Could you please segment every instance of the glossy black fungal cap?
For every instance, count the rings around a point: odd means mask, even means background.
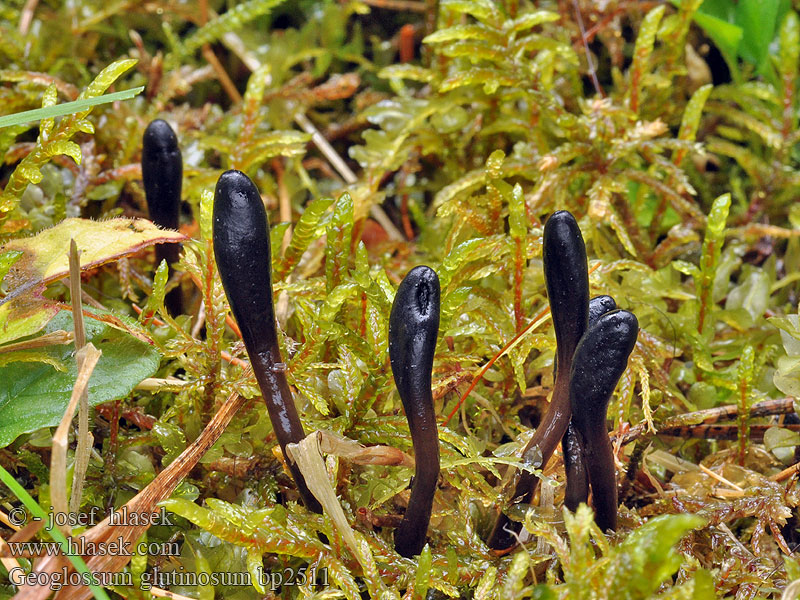
[[[562,445],[566,479],[564,504],[570,511],[575,511],[580,504],[588,502],[589,492],[589,475],[587,471],[584,443],[582,438],[575,426],[574,422],[571,421],[562,441]],[[589,310],[588,329],[591,329],[602,315],[617,308],[616,303],[612,296],[602,295],[592,298],[589,302]]]
[[[213,212],[214,252],[219,273],[233,314],[240,328],[242,337],[279,443],[284,453],[286,444],[300,442],[305,436],[288,384],[278,344],[272,294],[270,244],[266,212],[257,188],[244,173],[233,170],[221,174],[216,187]],[[289,462],[289,467],[305,505],[316,512],[321,512],[320,504],[309,490],[296,464]]]
[[[407,399],[416,399],[430,392],[432,367],[439,324],[440,287],[437,273],[427,266],[417,266],[409,272],[399,286],[393,303],[389,325],[389,351],[395,382],[407,413],[410,419],[414,407],[405,405]]]
[[[595,325],[588,330],[579,344],[574,356],[570,382],[570,399],[572,407],[572,422],[582,443],[598,526],[603,530],[615,530],[617,521],[617,498],[616,477],[613,454],[606,427],[606,412],[611,395],[627,365],[628,358],[635,344],[638,333],[638,321],[632,313],[622,310],[614,310],[599,317]]]
[[[543,258],[545,279],[557,343],[558,363],[568,366],[576,347],[587,326],[589,296],[588,267],[585,246],[579,227],[574,217],[568,211],[557,211],[550,216],[545,225],[543,237]]]
[[[556,339],[555,376],[553,395],[548,409],[530,440],[523,450],[523,457],[534,451],[538,451],[543,468],[565,435],[570,422],[569,377],[574,352],[587,327],[589,298],[588,266],[584,242],[578,225],[574,217],[567,211],[557,211],[551,215],[545,224],[543,235],[543,259],[545,280]],[[487,541],[490,547],[497,549],[508,548],[516,543],[514,532],[520,531],[521,523],[511,522],[506,515],[501,513]],[[529,503],[533,498],[540,479],[528,472],[522,472],[518,478],[513,497],[520,503]]]
[[[143,136],[142,163],[142,177],[151,220],[160,226],[174,229],[178,229],[182,183],[182,158],[175,133],[166,121],[158,119],[149,124]]]
[[[617,308],[614,298],[608,295],[601,295],[592,298],[589,302],[588,324],[588,328],[593,327],[602,315]]]
[[[574,356],[570,381],[571,401],[573,408],[573,419],[578,425],[601,423],[605,434],[606,409],[612,393],[627,365],[628,358],[635,344],[638,334],[638,321],[633,313],[623,310],[614,310],[599,317],[595,325],[587,331],[579,344]]]
[[[439,473],[439,455],[438,434],[431,387],[431,374],[438,332],[440,305],[440,289],[438,277],[428,266],[417,266],[409,272],[399,286],[392,308],[389,324],[389,354],[395,381],[409,424],[415,455],[416,469],[410,500],[402,522],[395,532],[395,548],[399,554],[409,557],[419,554],[424,547]]]
[[[225,289],[233,315],[239,325],[246,346],[260,352],[268,351],[277,346],[271,275],[271,254],[266,211],[257,188],[244,173],[230,169],[221,175],[216,186],[213,213],[213,231],[215,256],[221,280]]]

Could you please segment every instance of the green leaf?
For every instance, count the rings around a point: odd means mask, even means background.
[[[187,442],[184,432],[175,424],[159,420],[155,422],[152,430],[165,452],[162,462],[164,466],[168,465],[179,456],[182,451],[186,448]]]
[[[100,96],[123,74],[134,66],[138,62],[137,59],[124,59],[113,62],[103,69],[80,95],[78,100],[93,98]]]
[[[209,190],[203,190],[201,194],[200,205],[200,218],[199,220],[202,239],[208,241],[213,239],[213,204],[214,194]]]
[[[34,236],[12,240],[0,250],[22,252],[24,256],[19,259],[11,270],[5,282],[8,286],[8,294],[0,304],[44,284],[66,277],[69,272],[67,252],[70,240],[74,239],[81,254],[81,269],[85,270],[105,264],[134,253],[156,243],[185,241],[186,237],[180,233],[161,229],[145,219],[111,219],[104,221],[94,221],[87,219],[69,218],[54,227],[42,231]]]
[[[166,287],[169,277],[168,266],[166,260],[162,260],[155,272],[152,291],[140,316],[152,315],[159,311],[164,309],[164,301],[166,293]]]
[[[378,76],[383,79],[406,79],[425,83],[429,83],[435,79],[436,75],[430,70],[417,65],[407,64],[395,64],[384,67],[378,72]]]
[[[466,25],[459,25],[439,30],[425,37],[422,41],[427,44],[450,42],[456,40],[480,40],[494,44],[501,45],[505,45],[505,39],[502,33],[494,29],[478,24],[470,24]]]
[[[706,237],[706,241],[719,242],[723,240],[723,234],[726,223],[731,202],[731,194],[723,194],[714,201],[713,205],[708,217]]]
[[[313,240],[318,238],[322,233],[319,229],[319,224],[324,214],[333,203],[333,198],[322,198],[310,202],[306,207],[295,228],[290,242],[283,255],[274,267],[273,275],[276,281],[281,280],[292,271]]]
[[[661,5],[648,12],[641,24],[633,55],[633,62],[630,69],[631,74],[630,95],[630,105],[632,110],[638,113],[639,101],[639,96],[644,79],[644,75],[649,71],[649,60],[652,53],[658,28],[665,10],[665,6]]]
[[[509,196],[509,231],[512,237],[518,239],[524,239],[528,232],[528,222],[524,196],[521,186],[517,183]]]
[[[771,427],[764,432],[763,442],[766,449],[771,452],[776,449],[793,447],[800,445],[800,432],[791,431],[780,427]]]
[[[138,87],[97,97],[86,98],[53,106],[16,113],[0,117],[0,128],[13,126],[40,120],[74,114],[83,111],[87,108],[117,101],[127,100],[136,96],[144,90],[144,86]]]
[[[487,22],[497,23],[502,16],[495,3],[490,0],[442,0],[440,4],[440,10],[446,9],[461,14],[468,14],[474,17],[480,21]]]
[[[281,4],[284,0],[252,0],[237,5],[197,30],[186,39],[181,50],[185,54],[192,54],[204,44],[213,42],[221,37],[226,33],[237,29],[246,23],[255,19],[260,16],[270,13],[273,8]]]
[[[45,91],[42,101],[42,108],[51,107],[57,105],[57,88],[55,83],[51,83]],[[42,119],[40,126],[40,135],[42,139],[47,139],[52,131],[55,124],[54,118],[48,118],[46,119]]]
[[[789,557],[784,557],[784,566],[786,570],[789,580],[795,580],[800,579],[800,563],[796,560]]]
[[[497,576],[497,569],[493,566],[489,566],[480,577],[476,589],[475,587],[474,598],[476,600],[489,600],[497,597],[495,589],[495,585]]]
[[[24,253],[21,251],[10,250],[5,252],[0,253],[0,283],[3,280],[13,265]]]
[[[679,132],[679,139],[690,141],[694,141],[695,139],[703,108],[713,88],[712,84],[707,84],[697,89],[691,97],[684,110]],[[678,149],[674,154],[678,154]]]
[[[0,479],[40,523],[50,523],[51,520],[46,512],[14,478],[4,467],[0,466]],[[49,525],[44,529],[50,537],[58,543],[67,559],[71,562],[76,571],[87,577],[92,582],[92,573],[81,556],[70,551],[71,546],[62,532],[56,527]],[[102,587],[92,583],[89,587],[97,600],[109,600],[108,595]]]
[[[524,597],[522,593],[525,581],[530,572],[530,555],[526,552],[519,552],[515,554],[510,567],[502,584],[502,589],[500,596],[505,599],[512,600]]]
[[[703,525],[705,521],[701,516],[686,514],[662,515],[654,518],[633,532],[615,549],[608,575],[608,589],[615,591],[625,590],[627,598],[647,598],[656,592],[664,581],[671,577],[683,563],[682,557],[673,547],[686,533]]]
[[[427,593],[429,582],[431,578],[432,560],[432,556],[430,546],[426,544],[419,556],[417,570],[416,569],[414,591],[418,598],[425,598]]]
[[[325,263],[326,279],[326,289],[330,292],[340,283],[348,266],[351,250],[352,232],[354,220],[354,202],[349,193],[345,192],[335,201],[333,217],[327,229],[326,259]]]
[[[286,131],[273,131],[256,137],[249,142],[250,149],[244,155],[238,167],[245,170],[250,170],[253,166],[258,165],[271,158],[279,156],[292,157],[304,156],[306,149],[306,145],[311,139],[311,134],[288,130]]]
[[[706,0],[695,14],[694,19],[697,24],[704,29],[720,50],[734,75],[734,79],[738,79],[738,66],[736,61],[739,51],[739,46],[744,34],[742,27],[734,24],[735,16],[733,10],[733,3],[728,0]]]
[[[795,107],[796,102],[798,70],[800,59],[800,21],[796,12],[789,10],[786,15],[781,25],[779,33],[778,66],[785,97],[791,95],[795,96]],[[784,115],[784,119],[789,118],[784,127],[788,125],[791,130],[796,130],[798,121],[798,110],[796,109]]]
[[[69,366],[67,372],[59,372],[50,365],[35,363],[14,363],[0,368],[0,447],[5,447],[21,434],[58,424],[67,406],[77,374],[77,366],[73,357],[74,344],[50,347],[51,355]],[[160,356],[154,347],[93,318],[85,318],[87,341],[91,342],[103,353],[90,379],[88,388],[89,402],[91,406],[127,396],[139,382],[153,374],[159,366]],[[46,332],[73,329],[71,314],[63,310],[45,328]]]
[[[504,24],[504,28],[508,31],[517,32],[527,30],[544,23],[554,22],[562,18],[556,13],[551,11],[541,10],[537,10],[525,14],[521,16],[509,23]]]
[[[770,282],[769,275],[761,269],[754,269],[739,279],[740,284],[730,290],[726,299],[725,306],[726,310],[742,308],[747,311],[754,322],[764,314],[768,306],[770,291]]]
[[[26,336],[32,335],[40,330],[60,311],[55,303],[47,302],[42,299],[26,295],[0,305],[0,345],[5,344]]]
[[[775,34],[777,21],[779,0],[739,0],[736,4],[736,24],[742,28],[743,34],[739,49],[739,54],[742,58],[755,66],[758,73],[764,74],[768,65],[769,46]]]

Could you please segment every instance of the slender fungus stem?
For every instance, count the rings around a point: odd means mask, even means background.
[[[149,124],[143,136],[142,163],[142,175],[148,209],[151,220],[159,226],[178,230],[181,198],[182,178],[182,158],[176,135],[167,122],[158,118]],[[180,244],[158,244],[155,249],[157,265],[165,259],[171,275],[173,271],[172,265],[178,261],[180,252]],[[180,285],[169,291],[165,299],[165,305],[171,316],[183,313],[183,301]]]
[[[569,423],[571,410],[569,402],[569,375],[572,365],[574,351],[587,326],[589,297],[588,268],[584,242],[578,224],[568,211],[557,211],[546,221],[543,237],[543,258],[546,283],[557,344],[556,362],[557,366],[552,398],[548,409],[531,439],[522,452],[523,459],[532,461],[535,456],[543,469],[566,431]],[[494,549],[504,549],[513,545],[521,525],[513,522],[501,512],[488,541],[489,546]],[[528,503],[532,500],[539,480],[536,476],[528,472],[522,472],[519,476],[513,496],[513,502]]]
[[[240,328],[243,340],[280,446],[286,457],[285,446],[289,443],[298,443],[304,439],[305,434],[290,391],[279,349],[274,311],[271,276],[271,256],[267,217],[259,192],[250,179],[242,172],[230,170],[221,175],[216,186],[213,213],[213,237],[216,262],[231,310]],[[286,460],[305,506],[315,512],[321,512],[321,506],[309,490],[299,469],[293,462]]]
[[[392,307],[389,325],[389,353],[395,382],[408,420],[414,448],[416,468],[409,504],[402,521],[395,533],[395,548],[402,556],[411,557],[420,553],[424,547],[440,468],[438,434],[431,387],[431,375],[439,324],[440,290],[438,275],[427,266],[417,266],[409,272],[399,286]]]
[[[638,333],[638,321],[632,313],[624,310],[615,310],[602,315],[594,326],[587,331],[575,352],[570,381],[570,400],[572,408],[572,423],[583,448],[596,516],[596,523],[603,530],[615,530],[617,522],[617,497],[616,476],[612,449],[606,426],[606,412],[611,395],[627,365],[628,358],[635,344]]]

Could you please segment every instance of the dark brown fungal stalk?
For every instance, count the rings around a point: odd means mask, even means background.
[[[627,365],[628,358],[635,344],[638,333],[638,321],[632,313],[624,310],[615,310],[602,315],[583,337],[575,352],[570,379],[570,401],[572,408],[572,421],[580,444],[584,450],[584,457],[592,494],[596,523],[603,531],[616,529],[617,519],[617,489],[613,453],[606,426],[606,412],[611,395]]]
[[[177,138],[169,124],[163,120],[157,119],[150,123],[144,132],[141,163],[143,184],[150,218],[155,224],[165,228],[178,229],[181,199],[182,177],[182,157]],[[173,271],[173,264],[179,260],[180,244],[158,244],[155,249],[157,265],[166,260],[171,278]],[[168,292],[165,298],[165,306],[170,314],[177,315],[183,313],[183,299],[181,289],[177,286]]]
[[[523,460],[539,462],[543,469],[566,431],[569,423],[571,410],[569,400],[569,374],[572,366],[573,354],[587,327],[589,296],[588,269],[585,246],[578,224],[568,211],[556,211],[546,222],[543,235],[543,259],[546,284],[557,344],[554,389],[549,407],[531,439],[523,450]],[[487,542],[492,549],[505,549],[517,543],[515,533],[522,527],[501,513]],[[514,503],[530,503],[533,498],[539,479],[530,472],[524,471],[519,475],[513,496]]]
[[[439,324],[440,300],[440,288],[437,274],[427,266],[417,266],[408,273],[399,286],[392,307],[389,324],[389,352],[393,375],[409,424],[415,455],[415,473],[410,499],[403,520],[395,532],[395,548],[402,556],[411,557],[420,553],[424,547],[440,468],[438,434],[431,387],[431,375]]]
[[[562,447],[566,478],[564,505],[571,511],[575,511],[581,502],[587,503],[589,492],[589,478],[585,462],[583,445],[575,427],[573,414],[567,430],[562,441]],[[589,307],[588,329],[592,328],[603,314],[617,308],[616,303],[612,297],[607,295],[602,295],[590,299]]]
[[[273,302],[271,274],[271,255],[267,216],[260,194],[251,180],[242,171],[230,170],[221,175],[216,186],[213,211],[213,238],[216,263],[231,310],[240,328],[243,340],[280,446],[286,456],[285,448],[287,444],[301,442],[305,435],[288,383],[279,348]],[[293,462],[286,460],[304,504],[312,511],[321,513],[321,506],[309,490],[299,469]]]

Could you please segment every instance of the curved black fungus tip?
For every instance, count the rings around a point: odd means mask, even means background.
[[[608,295],[601,295],[592,298],[589,302],[588,313],[588,325],[587,329],[596,325],[598,319],[604,314],[613,310],[618,309],[614,298]]]
[[[564,436],[569,424],[571,410],[569,402],[569,374],[575,349],[587,328],[589,297],[588,266],[584,241],[576,219],[567,211],[557,211],[550,216],[545,225],[543,235],[543,258],[545,279],[557,345],[554,390],[549,407],[531,439],[522,452],[525,457],[538,445],[542,469]],[[516,543],[515,533],[520,530],[522,524],[512,522],[501,513],[487,542],[492,549],[505,549]],[[528,471],[519,475],[513,496],[515,502],[528,503],[532,501],[539,479]]]
[[[589,490],[589,482],[584,453],[583,440],[571,420],[562,442],[566,479],[564,504],[569,510],[575,511],[580,504],[588,502]],[[588,329],[592,328],[602,315],[617,308],[616,303],[612,296],[603,295],[592,298],[589,303]]]
[[[416,460],[416,469],[409,503],[402,521],[395,533],[395,548],[402,556],[411,557],[420,553],[424,546],[439,472],[439,453],[438,434],[431,387],[431,375],[439,324],[440,300],[440,287],[437,274],[427,266],[417,266],[408,273],[399,286],[392,307],[389,324],[389,352],[393,375],[409,424]]]
[[[615,530],[617,519],[617,490],[613,454],[606,427],[606,412],[611,395],[627,365],[628,358],[635,344],[638,333],[638,322],[634,314],[624,310],[614,310],[599,317],[595,325],[585,333],[575,352],[570,380],[570,400],[573,411],[572,422],[582,440],[597,523],[601,530]]]
[[[242,172],[230,170],[221,175],[216,186],[213,211],[213,236],[215,257],[218,269],[232,313],[237,322],[277,438],[283,452],[287,444],[300,442],[305,436],[288,384],[279,349],[272,295],[270,242],[266,212],[258,190],[251,180]],[[321,506],[308,489],[300,471],[294,463],[287,461],[304,503],[311,510],[321,513]]]
[[[164,228],[175,229],[179,228],[182,180],[182,157],[174,131],[166,121],[158,119],[150,123],[144,132],[141,164],[143,181],[150,219],[156,224]],[[170,243],[156,245],[156,260],[158,264],[165,259],[172,272],[172,265],[178,260],[180,252],[180,244]],[[183,310],[182,294],[179,286],[170,290],[165,299],[165,304],[169,312],[174,315],[181,314]]]
[[[546,222],[543,235],[543,259],[545,279],[557,343],[558,362],[569,369],[569,362],[587,326],[589,297],[588,266],[585,245],[578,225],[572,214],[566,211],[556,211]]]

